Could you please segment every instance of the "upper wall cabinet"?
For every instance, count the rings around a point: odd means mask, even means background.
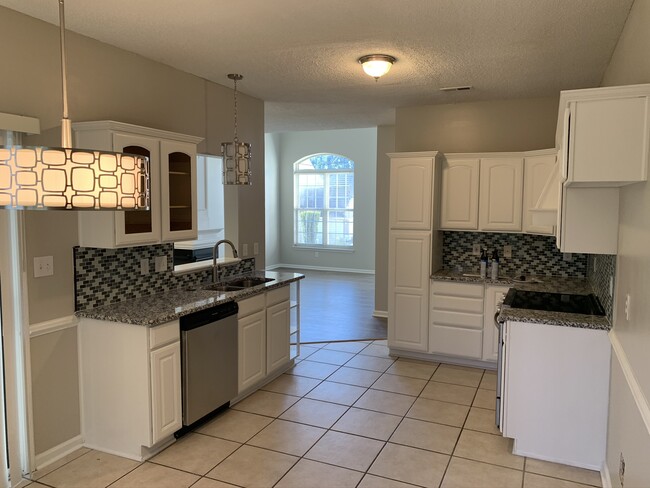
[[[536,225],[533,219],[533,215],[531,209],[535,208],[544,187],[551,175],[557,164],[557,159],[555,149],[527,155],[524,159],[524,190],[522,224],[522,230],[527,233],[550,235],[554,235],[555,231],[555,226],[551,225]]]
[[[521,231],[523,187],[523,159],[518,157],[481,158],[480,165],[480,186],[479,223],[480,230],[487,231],[499,231],[514,232]]]
[[[202,139],[196,137],[111,121],[73,123],[76,147],[88,147],[144,155],[150,158],[150,193],[151,205],[149,211],[121,211],[79,212],[79,245],[86,247],[112,248],[193,239],[197,236],[196,182],[196,146]]]
[[[442,167],[442,182],[440,216],[440,229],[471,230],[476,230],[478,225],[479,179],[479,158],[457,158],[450,155],[445,158]]]

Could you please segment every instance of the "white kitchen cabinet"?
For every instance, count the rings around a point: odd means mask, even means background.
[[[432,189],[435,154],[419,156],[411,153],[398,154],[391,154],[390,181],[389,229],[431,230],[432,204]]]
[[[535,323],[505,322],[504,326],[504,365],[501,398],[501,428],[504,436],[514,439],[513,454],[600,471],[605,461],[609,388],[609,369],[611,349],[607,331]]]
[[[479,158],[456,157],[448,154],[443,162],[442,169],[442,181],[440,211],[440,228],[444,230],[478,230],[479,188]]]
[[[492,361],[496,363],[498,356],[498,331],[496,327],[494,318],[497,310],[497,304],[502,302],[509,289],[509,286],[486,286],[485,292],[484,313],[483,342],[482,360],[487,361]]]
[[[173,433],[182,427],[180,339],[179,320],[153,327],[149,327],[83,318],[79,324],[80,372],[83,411],[82,426],[84,446],[138,460],[147,459],[173,441]]]
[[[266,315],[264,309],[249,316],[243,317],[238,319],[238,345],[239,352],[238,365],[238,391],[241,392],[261,381],[266,376]]]
[[[481,158],[480,163],[480,180],[479,229],[483,231],[496,231],[517,232],[521,230],[523,199],[523,159],[519,157],[500,157],[496,158]]]
[[[434,281],[431,286],[431,309],[429,339],[429,352],[437,354],[475,359],[482,359],[484,317],[484,284],[446,282]]]
[[[536,225],[533,221],[533,215],[530,209],[535,208],[544,187],[552,173],[556,168],[557,163],[556,151],[553,149],[535,154],[528,153],[524,159],[524,179],[523,202],[522,230],[527,233],[547,235],[555,235],[555,227],[552,225]]]
[[[111,121],[73,123],[76,147],[93,147],[106,150],[139,154],[150,158],[150,211],[123,211],[79,212],[79,238],[81,246],[109,248],[193,239],[197,238],[196,179],[196,146],[202,139],[196,137]]]

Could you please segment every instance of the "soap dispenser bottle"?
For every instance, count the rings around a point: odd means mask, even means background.
[[[480,262],[480,276],[483,280],[484,279],[486,278],[487,268],[487,263],[488,259],[487,257],[487,253],[485,249],[481,249]]]
[[[499,258],[497,249],[495,248],[493,251],[491,259],[492,259],[491,268],[491,278],[492,280],[496,280],[498,278]]]

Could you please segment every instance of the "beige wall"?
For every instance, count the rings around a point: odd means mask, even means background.
[[[647,299],[650,287],[650,183],[640,183],[621,188],[620,206],[619,251],[617,262],[617,287],[615,301],[614,333],[622,347],[621,355],[613,357],[609,420],[607,464],[615,487],[620,486],[618,474],[620,454],[625,456],[626,463],[625,486],[650,486],[650,429],[650,353],[650,303]],[[634,4],[603,80],[603,85],[608,86],[644,83],[650,83],[650,2],[646,0],[637,0]],[[625,318],[624,309],[625,297],[629,293],[631,297],[631,317],[628,322]],[[622,366],[636,379],[636,386],[620,372]],[[636,402],[630,392],[638,386]],[[642,410],[646,416],[644,424],[641,418]]]
[[[70,118],[74,121],[100,120],[109,119],[203,137],[205,141],[199,147],[199,151],[219,155],[221,142],[231,140],[233,136],[232,86],[226,76],[231,67],[223,67],[225,87],[139,56],[70,32],[67,41]],[[61,105],[58,33],[57,27],[0,6],[0,41],[11,48],[3,51],[4,76],[0,78],[3,111],[40,118],[43,135],[26,139],[25,143],[59,144]],[[26,212],[26,259],[28,279],[30,324],[72,314],[74,307],[72,276],[72,247],[77,241],[76,212]],[[254,146],[254,186],[235,189],[239,209],[238,238],[240,243],[260,242],[259,268],[264,266],[264,101],[241,94],[239,108],[239,137]],[[43,381],[34,376],[35,442],[38,450],[63,442],[78,434],[78,395],[69,388],[76,376],[49,373]],[[38,365],[43,351],[48,351],[48,373],[70,369],[66,358],[76,357],[76,342],[59,339],[58,334],[49,334],[33,342],[32,364]],[[55,414],[43,417],[49,409],[43,403],[58,386],[71,394],[59,399],[67,405],[60,409],[77,414],[76,422],[57,423]],[[33,256],[54,255],[54,277],[33,279]],[[245,79],[239,87],[245,91]]]

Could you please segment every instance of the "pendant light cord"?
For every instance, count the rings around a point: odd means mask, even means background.
[[[64,0],[58,0],[59,6],[60,39],[61,61],[62,93],[62,123],[61,132],[62,148],[72,148],[72,139],[71,122],[68,115],[67,77],[66,68],[65,32]]]
[[[237,143],[238,141],[238,123],[237,116],[238,108],[237,85],[237,81],[238,79],[235,75],[234,80],[234,142]]]

